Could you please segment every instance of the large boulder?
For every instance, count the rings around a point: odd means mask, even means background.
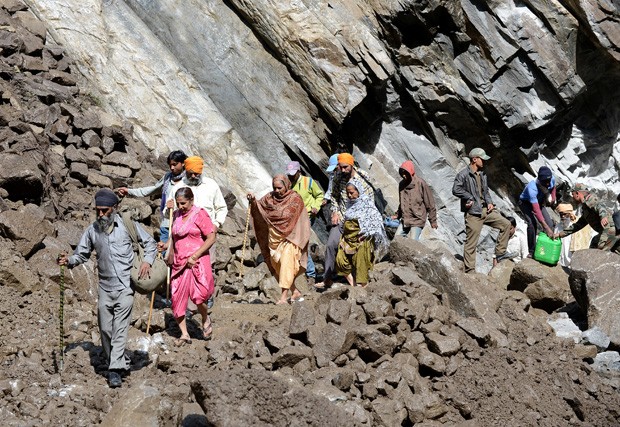
[[[439,247],[431,249],[421,242],[397,236],[390,245],[389,256],[393,262],[407,263],[412,262],[420,276],[426,278],[427,283],[444,293],[448,298],[451,308],[461,315],[483,319],[489,326],[499,330],[506,330],[505,325],[496,312],[501,300],[501,293],[485,275],[479,274],[466,274],[461,271],[454,257],[446,250]]]
[[[580,307],[587,316],[588,327],[597,326],[608,335],[613,346],[620,346],[620,288],[618,284],[618,278],[620,274],[620,256],[614,253],[592,249],[575,252],[571,262],[572,271],[569,278],[570,288],[572,293]]]
[[[128,390],[120,397],[104,419],[102,421],[100,425],[110,427],[131,427],[135,426],[152,427],[157,427],[163,425],[180,425],[183,408],[181,402],[172,400],[168,398],[163,397],[157,388],[152,387],[143,383]]]
[[[28,155],[22,155],[15,153],[3,153],[0,157],[0,186],[8,191],[10,200],[19,200],[39,201],[43,193],[43,175],[41,171],[44,158],[37,153],[32,153]]]
[[[208,420],[208,425],[219,426],[252,425],[266,425],[279,426],[302,425],[332,426],[357,425],[341,410],[324,398],[315,395],[309,391],[295,386],[291,383],[279,378],[272,373],[258,370],[244,370],[212,371],[206,370],[192,381],[191,386],[197,401],[204,410]],[[272,403],[276,402],[286,402],[275,409]]]
[[[542,309],[548,312],[551,312],[569,302],[571,298],[568,282],[568,276],[564,270],[558,265],[551,267],[529,258],[526,258],[514,266],[508,286],[508,290],[515,290],[523,292],[527,295],[530,300],[533,307]]]
[[[28,204],[18,209],[6,211],[0,213],[0,235],[9,238],[14,241],[16,249],[23,257],[28,257],[38,250],[42,248],[42,243],[46,236],[52,234],[54,230],[50,222],[45,217],[45,212],[39,207],[33,204]]]

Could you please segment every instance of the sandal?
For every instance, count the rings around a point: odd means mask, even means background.
[[[184,336],[182,334],[182,336],[174,341],[174,345],[177,347],[180,347],[186,344],[191,344],[192,342],[191,338],[188,335]]]
[[[210,317],[207,316],[207,321],[205,322],[206,326],[204,324],[203,327],[203,338],[206,340],[212,339],[211,338],[213,330],[212,323]]]

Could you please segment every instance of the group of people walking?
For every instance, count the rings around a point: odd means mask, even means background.
[[[176,346],[191,343],[186,324],[186,314],[189,301],[195,305],[195,310],[202,315],[202,335],[207,340],[213,332],[207,304],[214,291],[214,281],[212,266],[217,229],[223,224],[227,214],[227,207],[220,189],[215,181],[202,175],[205,162],[198,156],[188,157],[180,151],[173,151],[168,157],[169,171],[153,186],[134,189],[123,187],[116,189],[119,195],[147,196],[158,191],[162,192],[160,239],[159,244],[146,232],[138,222],[134,222],[139,243],[144,249],[144,261],[140,268],[140,277],[148,276],[158,251],[165,254],[165,261],[171,267],[170,282],[173,315],[181,331],[181,337],[174,341]],[[131,237],[119,212],[119,199],[113,190],[103,188],[95,194],[95,209],[98,219],[86,229],[72,256],[60,253],[57,263],[72,268],[89,260],[92,251],[96,251],[99,277],[98,298],[98,317],[103,349],[108,363],[108,380],[110,387],[121,387],[122,377],[129,373],[129,360],[125,353],[125,349],[133,304],[134,290],[131,285],[130,273],[135,255]]]
[[[328,191],[324,194],[314,179],[301,174],[299,162],[294,161],[289,163],[284,174],[274,176],[272,183],[273,191],[258,200],[251,192],[247,197],[252,208],[252,216],[256,237],[263,256],[270,270],[278,280],[282,293],[278,305],[304,298],[294,284],[295,278],[304,271],[312,284],[319,290],[331,286],[337,276],[343,276],[351,286],[364,286],[368,283],[370,270],[376,260],[381,258],[388,248],[388,240],[384,227],[384,217],[375,204],[375,188],[368,174],[356,166],[354,157],[348,153],[340,153],[332,156],[326,171],[329,177]],[[420,232],[428,216],[433,227],[437,227],[436,211],[433,197],[424,181],[416,177],[412,161],[406,161],[399,170],[403,180],[401,184],[401,204],[394,218],[403,220],[398,234],[419,238]],[[316,283],[316,269],[308,250],[310,229],[321,209],[328,210],[328,225],[330,229],[325,251],[323,281]]]
[[[490,158],[482,148],[474,148],[469,153],[469,166],[456,175],[452,191],[461,201],[461,209],[465,216],[466,236],[463,255],[465,272],[475,272],[476,250],[482,226],[486,225],[499,230],[493,264],[508,259],[518,260],[523,257],[532,257],[536,247],[538,227],[549,237],[554,239],[567,237],[589,226],[598,234],[589,246],[620,253],[620,214],[617,206],[615,215],[582,183],[576,183],[570,190],[572,203],[581,208],[581,217],[577,220],[573,213],[572,204],[559,204],[556,192],[556,180],[550,167],[543,166],[538,170],[537,178],[529,182],[519,196],[518,205],[527,224],[527,255],[521,242],[520,234],[516,232],[516,219],[502,215],[496,210],[490,195],[484,165]],[[555,209],[563,220],[556,225],[551,217],[549,209]],[[512,238],[514,243],[509,247]]]
[[[328,169],[329,184],[325,194],[314,178],[303,176],[299,162],[289,162],[284,173],[273,176],[272,190],[259,199],[252,193],[247,194],[255,236],[265,262],[282,290],[278,305],[304,300],[302,295],[294,280],[305,271],[310,283],[320,290],[331,286],[337,276],[344,277],[351,286],[366,286],[374,263],[386,253],[389,242],[384,226],[385,216],[377,207],[376,187],[368,173],[357,166],[354,157],[347,152],[330,156]],[[213,262],[218,228],[225,222],[228,210],[218,183],[203,174],[204,162],[202,158],[174,150],[167,158],[169,170],[155,185],[139,188],[119,187],[116,192],[121,196],[145,197],[161,191],[161,221],[159,244],[136,222],[137,239],[144,250],[144,260],[139,271],[140,277],[146,277],[159,251],[171,269],[170,280],[172,311],[181,333],[174,345],[191,344],[186,322],[188,310],[201,314],[202,338],[209,339],[213,330],[208,311],[214,292]],[[534,250],[538,225],[552,238],[565,237],[589,225],[599,234],[598,247],[607,250],[617,249],[619,240],[611,215],[585,186],[577,183],[572,189],[573,201],[582,205],[581,217],[560,231],[553,229],[554,224],[547,210],[557,204],[555,179],[549,167],[540,168],[537,179],[528,184],[519,198],[519,206],[528,225],[527,240],[517,231],[515,218],[505,218],[495,207],[489,191],[484,162],[490,159],[483,149],[475,148],[469,152],[469,165],[455,176],[453,194],[460,199],[465,221],[466,235],[463,258],[465,272],[475,272],[476,249],[483,224],[499,229],[494,262],[531,256]],[[98,318],[104,352],[109,363],[108,379],[110,387],[119,387],[129,368],[125,350],[134,294],[130,281],[130,272],[135,255],[130,234],[119,213],[119,197],[110,189],[100,189],[95,196],[96,221],[86,229],[72,256],[61,254],[56,261],[71,268],[88,261],[93,250],[97,253],[99,280]],[[413,162],[407,159],[399,168],[399,206],[392,219],[399,223],[395,234],[418,240],[427,221],[433,229],[438,228],[437,213],[433,194],[427,183],[416,174]],[[321,210],[328,212],[329,235],[325,250],[323,280],[318,282],[315,264],[308,251],[311,229]]]

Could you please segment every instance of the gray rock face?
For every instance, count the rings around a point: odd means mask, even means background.
[[[325,186],[324,168],[327,157],[335,151],[352,151],[362,168],[370,170],[394,210],[397,204],[397,166],[407,157],[415,162],[418,174],[430,183],[438,203],[441,227],[425,231],[424,237],[443,239],[455,253],[460,251],[463,238],[462,216],[450,190],[455,172],[463,166],[459,159],[475,146],[481,145],[492,155],[488,167],[493,194],[500,210],[512,212],[523,184],[541,164],[550,164],[561,181],[584,180],[602,192],[620,192],[617,112],[620,75],[617,58],[619,34],[616,4],[579,0],[556,2],[529,0],[523,6],[514,2],[435,1],[430,3],[338,0],[334,2],[231,1],[173,2],[130,0],[115,2],[63,0],[33,0],[32,7],[51,26],[50,32],[73,56],[103,106],[131,119],[136,136],[159,155],[177,148],[209,157],[211,175],[241,198],[248,190],[262,192],[269,187],[269,175],[280,172],[289,159],[300,160],[305,169]],[[59,85],[64,77],[57,75],[46,84],[28,83],[45,96],[65,97],[74,87]],[[480,242],[484,249],[492,246],[493,234],[485,229]],[[73,125],[97,127],[84,117],[75,116]],[[110,182],[91,173],[89,182],[102,185]],[[111,140],[104,135],[101,147],[109,153]]]
[[[620,272],[620,256],[613,253],[591,249],[576,252],[571,263],[572,270],[569,279],[570,286],[572,293],[582,310],[586,313],[589,327],[597,326],[606,334],[614,345],[620,345],[620,290],[617,285]]]

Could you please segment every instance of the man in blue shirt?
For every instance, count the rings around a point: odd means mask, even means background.
[[[108,380],[111,388],[120,387],[122,383],[121,375],[129,372],[129,360],[124,356],[133,305],[134,291],[130,285],[130,275],[134,257],[134,252],[131,238],[120,215],[117,214],[118,199],[112,190],[106,188],[98,191],[95,196],[97,220],[88,227],[82,236],[72,256],[68,257],[64,254],[59,255],[57,263],[72,268],[89,260],[93,250],[96,251],[99,280],[98,295],[98,320],[102,344],[108,363]],[[145,249],[145,259],[140,268],[140,278],[150,275],[150,268],[157,254],[156,241],[136,222],[136,229],[139,241]]]
[[[164,212],[166,205],[166,199],[169,189],[185,177],[184,164],[187,156],[183,151],[177,150],[168,154],[167,161],[170,171],[166,172],[162,178],[158,182],[153,185],[139,188],[133,188],[121,187],[116,191],[123,197],[127,195],[137,197],[147,197],[159,190],[161,193],[160,211],[162,216],[160,227],[160,241],[164,243],[168,241],[170,224],[168,216],[164,216]]]
[[[529,182],[525,187],[519,198],[519,206],[525,217],[527,224],[527,236],[529,257],[533,256],[535,250],[537,231],[537,223],[540,223],[543,230],[549,237],[553,236],[552,226],[554,225],[549,215],[547,208],[549,206],[553,207],[556,203],[556,186],[555,179],[550,168],[546,166],[543,166],[539,169],[537,179]]]

